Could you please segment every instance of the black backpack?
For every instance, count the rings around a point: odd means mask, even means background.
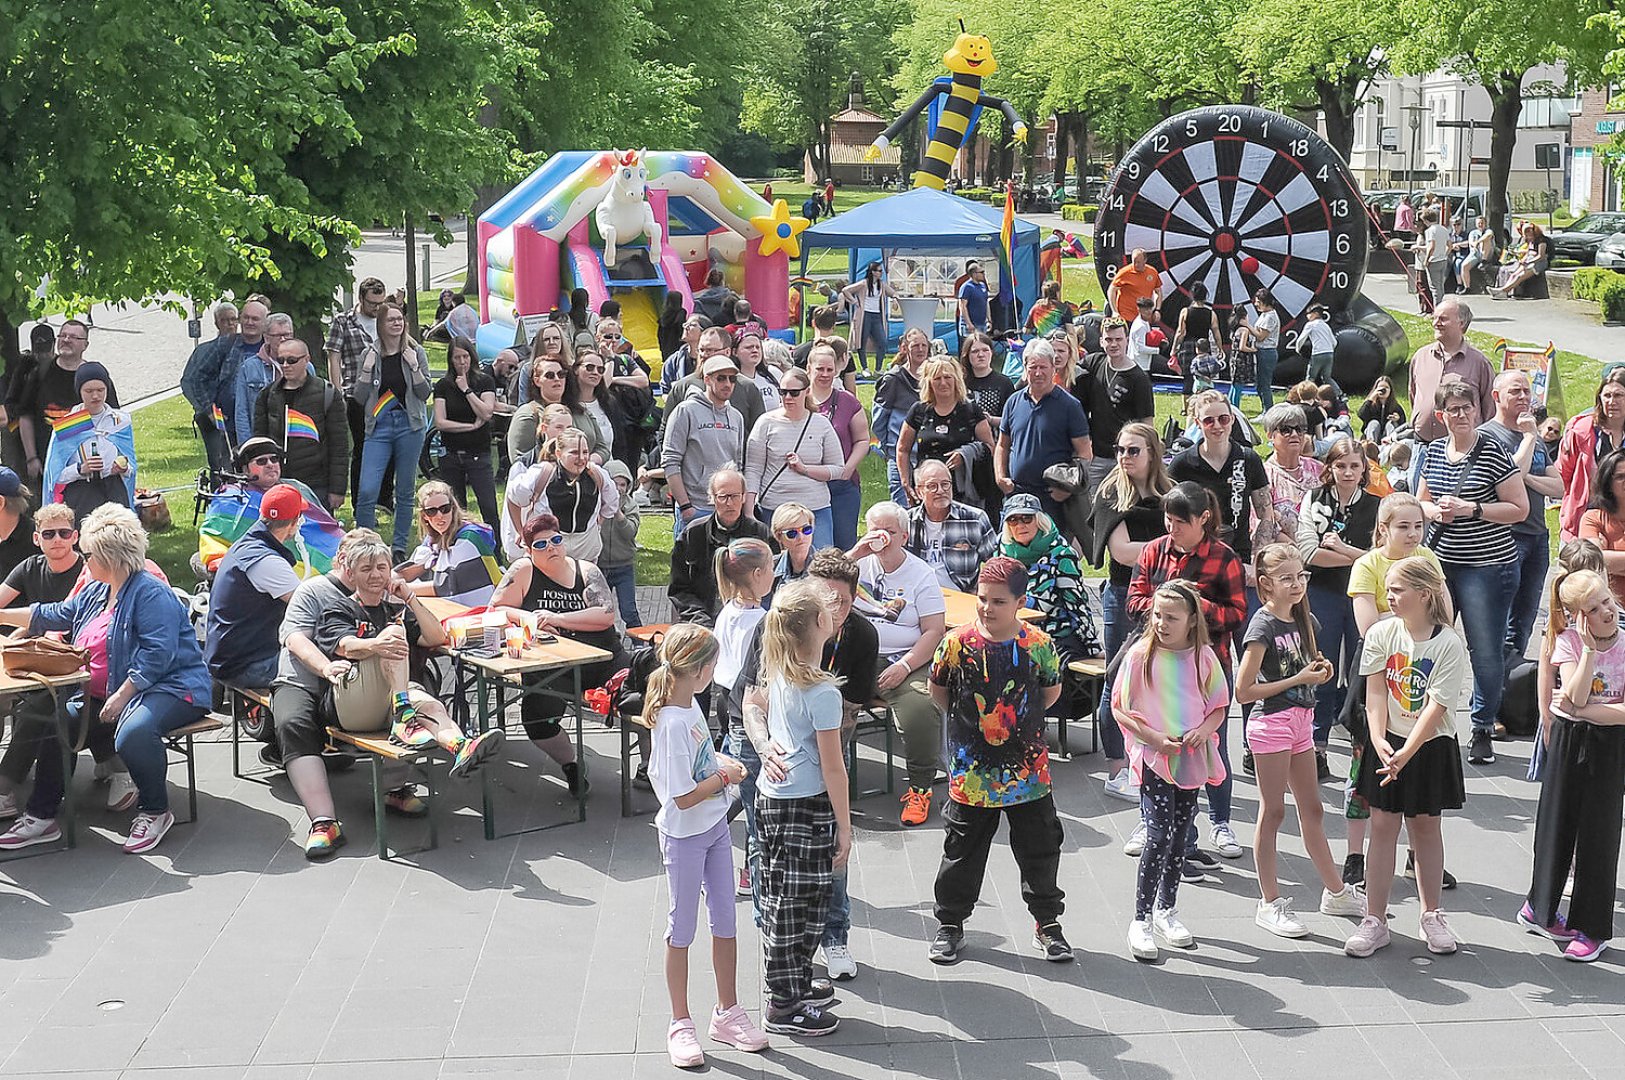
[[[658,648],[653,645],[638,645],[633,649],[628,667],[617,673],[605,686],[610,691],[611,716],[640,717],[643,709],[650,676],[659,665]]]

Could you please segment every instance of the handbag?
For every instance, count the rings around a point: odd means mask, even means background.
[[[8,675],[23,675],[30,674],[54,677],[72,675],[86,668],[90,658],[89,650],[50,638],[32,637],[6,643],[0,650],[0,665]]]

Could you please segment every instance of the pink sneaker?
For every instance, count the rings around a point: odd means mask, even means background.
[[[1353,933],[1346,941],[1344,949],[1346,955],[1358,958],[1370,957],[1376,950],[1390,945],[1391,936],[1385,919],[1375,914],[1367,914]]]
[[[1594,940],[1582,933],[1577,933],[1573,939],[1564,950],[1564,957],[1569,960],[1580,962],[1591,962],[1599,958],[1608,945],[1607,941]]]
[[[1531,933],[1543,936],[1553,941],[1565,944],[1573,941],[1579,936],[1577,932],[1570,930],[1566,925],[1565,919],[1559,912],[1549,926],[1540,926],[1530,905],[1526,902],[1520,910],[1516,918],[1517,923]]]
[[[156,814],[143,811],[135,816],[123,850],[127,853],[138,854],[152,850],[163,838],[174,823],[173,815],[167,811]]]
[[[742,1006],[737,1003],[726,1011],[713,1011],[709,1027],[709,1034],[712,1040],[723,1043],[744,1051],[755,1052],[766,1049],[769,1045],[769,1038],[751,1019]]]
[[[1422,913],[1420,921],[1421,930],[1430,952],[1442,955],[1452,954],[1457,951],[1458,943],[1446,920],[1442,909]]]
[[[704,1064],[704,1055],[698,1042],[695,1025],[691,1018],[672,1021],[668,1033],[668,1052],[671,1063],[678,1068],[693,1068]]]

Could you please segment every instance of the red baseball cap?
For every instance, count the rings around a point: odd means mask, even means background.
[[[305,511],[308,504],[297,489],[287,484],[278,484],[265,493],[261,501],[260,514],[263,519],[282,522],[291,521]]]

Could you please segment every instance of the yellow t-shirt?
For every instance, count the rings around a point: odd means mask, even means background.
[[[1347,593],[1351,597],[1365,593],[1373,593],[1379,613],[1389,613],[1386,591],[1386,575],[1397,560],[1387,558],[1379,548],[1374,548],[1358,558],[1351,568]],[[1427,559],[1442,571],[1437,556],[1427,547],[1418,547],[1413,554]]]

